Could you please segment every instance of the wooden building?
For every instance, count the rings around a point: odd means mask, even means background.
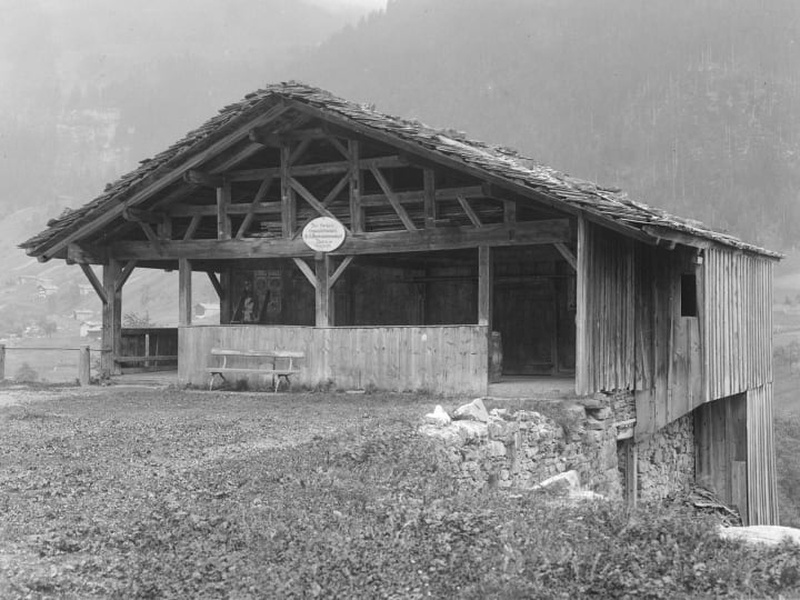
[[[80,265],[103,302],[103,368],[112,374],[142,358],[123,353],[122,296],[125,282],[136,267],[179,271],[178,371],[181,382],[205,385],[211,347],[299,350],[306,354],[298,382],[310,385],[331,381],[343,388],[425,389],[436,392],[486,394],[493,365],[504,376],[573,378],[577,396],[628,391],[636,402],[636,436],[648,436],[686,414],[695,413],[699,475],[711,477],[730,500],[745,492],[751,523],[777,520],[772,439],[771,268],[779,255],[634,201],[619,192],[569,176],[504,149],[468,139],[462,134],[390,116],[299,83],[275,85],[247,96],[107,188],[100,197],[59,219],[22,245],[30,255]],[[192,272],[206,273],[220,297],[221,325],[192,326]],[[315,252],[302,240],[303,227],[319,216],[336,220],[345,230],[344,242],[331,252]],[[90,267],[102,264],[102,281]]]

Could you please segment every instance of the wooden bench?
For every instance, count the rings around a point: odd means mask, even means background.
[[[293,361],[305,358],[304,352],[272,350],[250,350],[246,351],[216,348],[211,348],[211,357],[222,357],[222,364],[218,366],[210,366],[205,369],[211,375],[209,390],[213,389],[214,379],[218,375],[222,380],[226,380],[225,374],[253,374],[267,376],[271,376],[275,392],[278,390],[281,377],[291,386],[290,376],[300,372]],[[242,367],[228,366],[230,362],[246,359],[255,359],[261,364],[257,366]]]

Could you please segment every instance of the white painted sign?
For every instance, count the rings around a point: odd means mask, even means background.
[[[316,252],[330,252],[336,250],[344,243],[346,236],[346,231],[343,225],[338,221],[329,217],[322,216],[314,219],[305,226],[302,233],[302,238],[304,242],[308,247]]]

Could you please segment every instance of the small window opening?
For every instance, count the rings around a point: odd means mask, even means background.
[[[681,277],[681,316],[688,317],[698,317],[697,294],[697,282],[695,274],[683,274]]]

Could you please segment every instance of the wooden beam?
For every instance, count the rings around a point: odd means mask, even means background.
[[[311,143],[311,139],[303,139],[292,152],[289,159],[289,163],[293,165],[304,155]]]
[[[435,190],[433,195],[434,203],[443,200],[457,200],[458,196],[460,195],[467,199],[476,198],[485,198],[481,186],[467,186],[469,187],[447,188]],[[395,192],[394,195],[399,201],[405,204],[424,204],[426,195],[425,190],[417,191]],[[363,207],[371,207],[382,206],[386,204],[386,196],[383,194],[363,194],[361,198]]]
[[[230,134],[198,151],[186,159],[181,169],[175,169],[165,173],[157,170],[133,186],[138,190],[125,200],[93,218],[80,227],[71,228],[60,235],[54,236],[48,243],[41,254],[42,259],[46,260],[74,241],[84,239],[93,233],[101,230],[121,215],[125,209],[133,207],[174,183],[181,180],[185,171],[196,167],[234,145],[246,137],[250,129],[272,122],[289,109],[288,105],[282,102],[263,113],[249,122],[233,130]]]
[[[295,179],[291,177],[290,182],[292,189],[296,191],[319,215],[328,217],[336,220],[336,217],[307,189],[299,182]]]
[[[127,281],[135,268],[137,264],[137,260],[129,260],[121,270],[118,278],[116,282],[115,287],[117,293],[121,293],[122,289],[124,285]]]
[[[361,199],[362,200],[363,181],[362,172],[359,167],[360,149],[360,142],[353,140],[348,140],[348,147],[350,155],[349,166],[349,201],[350,207],[351,229],[354,232],[362,232],[364,229],[364,216]]]
[[[344,272],[354,259],[354,256],[346,256],[330,277],[328,283],[329,287],[333,288],[338,280],[343,274]]]
[[[485,246],[480,246],[478,254],[478,325],[489,327],[489,332],[491,332],[492,322],[493,280],[493,269],[492,252],[491,247]]]
[[[458,195],[457,199],[462,209],[466,214],[469,219],[476,228],[479,228],[483,226],[483,224],[478,216],[469,204],[466,199],[462,195]]]
[[[217,201],[217,238],[221,240],[226,240],[231,238],[231,220],[228,212],[228,208],[231,203],[231,181],[223,180],[222,185],[218,187],[216,191]]]
[[[370,170],[403,224],[408,231],[416,231],[417,228],[402,205],[398,197],[396,196],[381,172],[377,167],[371,167]]]
[[[256,209],[265,197],[269,190],[274,177],[270,176],[263,180],[252,202],[250,203],[248,211],[236,234],[236,239],[242,239],[244,235],[247,231],[254,218]]]
[[[516,223],[517,219],[517,202],[513,200],[504,199],[503,201],[502,199],[504,211],[504,222],[508,225],[512,226]]]
[[[293,258],[293,261],[303,274],[312,286],[316,289],[318,286],[318,282],[316,276],[314,272],[311,268],[306,262],[306,261],[300,258]]]
[[[349,174],[345,174],[345,175],[324,198],[321,203],[324,208],[326,208],[330,205],[349,183],[350,179]],[[302,231],[307,224],[316,217],[310,216],[303,224],[299,226],[293,237],[296,237],[302,234]],[[345,229],[350,230],[345,225]]]
[[[192,277],[191,260],[182,257],[179,261],[179,326],[187,326],[191,325],[192,311]]]
[[[149,223],[143,222],[137,222],[148,240],[154,247],[159,248],[161,241],[157,234],[152,228]]]
[[[223,180],[222,176],[209,173],[194,169],[190,169],[185,172],[184,177],[184,181],[188,183],[214,189],[221,187],[223,184]]]
[[[575,256],[569,248],[564,243],[558,242],[554,244],[554,245],[558,251],[573,269],[577,271],[577,260]]]
[[[200,214],[193,214],[190,223],[183,237],[183,241],[191,240],[196,232],[202,218]],[[216,209],[214,209],[214,213],[216,214]]]
[[[628,237],[652,244],[652,238],[635,227],[616,221],[612,218],[586,212],[579,207],[566,202],[545,189],[536,189],[520,181],[511,181],[501,175],[490,172],[477,165],[466,163],[454,156],[427,148],[411,140],[402,139],[392,132],[357,122],[331,112],[324,112],[314,107],[295,100],[288,100],[287,104],[299,111],[365,138],[384,143],[412,156],[474,176],[498,187],[534,200],[563,214],[574,215],[584,215],[586,219],[618,232]]]
[[[155,212],[133,208],[128,208],[123,211],[123,217],[126,221],[142,223],[146,223],[158,225],[162,225],[167,218],[165,214],[161,212]]]
[[[366,232],[349,234],[341,247],[331,254],[338,256],[436,251],[474,248],[478,246],[507,246],[564,243],[571,242],[571,231],[568,219],[553,219],[541,221],[520,222],[513,231],[500,224],[489,224],[479,229],[471,227],[438,228],[431,230]],[[307,257],[315,255],[300,239],[270,238],[255,238],[240,240],[174,240],[162,242],[162,253],[158,254],[147,242],[118,242],[111,245],[110,254],[118,259],[157,260],[174,260],[182,258],[190,258],[200,260],[224,260],[250,258]]]
[[[105,291],[102,284],[89,264],[83,263],[78,263],[89,282],[104,305],[108,303],[108,296]]]
[[[219,299],[221,301],[225,295],[225,291],[220,281],[216,275],[213,271],[206,271],[207,276]]]
[[[427,167],[423,172],[423,185],[424,187],[423,194],[425,229],[431,229],[435,227],[437,217],[436,202],[435,171]],[[464,196],[458,193],[456,197],[460,198]]]
[[[284,144],[291,141],[297,142],[306,140],[310,141],[324,139],[330,134],[321,128],[313,128],[294,130],[289,130],[280,132],[266,131],[263,129],[253,129],[248,136],[250,140],[263,146],[275,147],[279,147]]]
[[[106,247],[94,246],[89,248],[78,244],[72,243],[67,246],[67,264],[105,264],[108,260],[108,253]]]
[[[662,240],[668,242],[669,249],[674,249],[675,245],[678,244],[701,249],[706,249],[713,246],[713,242],[707,239],[676,231],[663,226],[656,226],[646,225],[641,228],[645,233],[655,239],[657,242]]]
[[[332,135],[327,135],[326,139],[346,160],[350,161],[350,153],[346,147],[342,143],[338,138]]]
[[[261,202],[254,206],[250,202],[244,203],[233,203],[228,205],[227,212],[230,215],[246,215],[252,211],[255,215],[262,214],[279,214],[281,211],[281,204],[278,200],[269,202]],[[198,216],[216,217],[217,213],[216,205],[175,205],[170,211],[170,216],[177,218],[182,218]]]
[[[346,161],[335,161],[291,166],[288,173],[295,177],[318,176],[350,172],[351,160]],[[225,173],[231,182],[252,181],[261,180],[269,176],[280,176],[280,167],[268,167],[255,169],[239,170],[233,170]],[[359,168],[365,170],[372,167],[383,168],[395,168],[409,166],[409,160],[400,156],[387,156],[362,159],[358,162]]]

